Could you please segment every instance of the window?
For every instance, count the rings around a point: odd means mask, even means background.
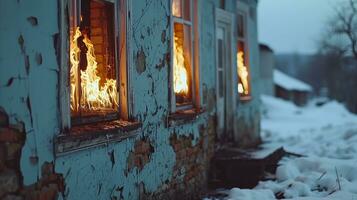
[[[173,112],[186,109],[197,107],[199,103],[197,103],[199,98],[198,87],[198,58],[194,56],[198,49],[195,39],[198,36],[194,29],[194,22],[196,19],[192,11],[194,6],[192,0],[172,0],[172,45],[173,51],[171,70],[171,104]]]
[[[66,23],[62,23],[62,47],[69,47],[67,48],[62,48],[62,57],[62,71],[61,92],[67,97],[62,97],[62,116],[64,127],[68,128],[75,125],[97,122],[109,121],[119,119],[128,119],[127,92],[127,82],[126,27],[126,6],[124,0],[64,0],[61,7],[66,8],[64,2],[68,2],[68,18],[62,16],[62,19]],[[62,15],[66,12],[62,10]],[[66,34],[64,30],[69,30]]]
[[[237,51],[237,61],[238,83],[238,93],[239,93],[242,100],[249,99],[251,94],[250,80],[249,63],[248,44],[247,23],[247,18],[245,13],[243,12],[238,12],[237,19],[238,26],[237,27],[238,38]]]

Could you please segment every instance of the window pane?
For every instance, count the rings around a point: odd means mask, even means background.
[[[182,0],[172,0],[172,14],[173,16],[181,18],[182,16]]]
[[[183,5],[182,9],[183,8],[182,12],[184,16],[183,17],[185,20],[190,21],[191,21],[191,0],[183,0]]]
[[[70,70],[71,94],[71,106],[72,116],[84,116],[101,115],[110,112],[114,112],[118,110],[118,100],[116,76],[115,43],[114,23],[115,24],[114,4],[105,1],[87,0],[82,0],[81,3],[80,13],[71,13],[71,18],[76,15],[80,16],[80,22],[78,27],[71,27],[71,31],[70,52],[71,69]]]
[[[238,86],[238,91],[241,95],[245,96],[249,95],[250,91],[249,84],[249,72],[246,60],[247,55],[246,54],[245,47],[245,43],[240,41],[239,40],[238,45],[237,59],[237,63],[238,81],[239,79]]]
[[[174,90],[176,97],[176,103],[179,105],[188,103],[192,103],[192,78],[191,45],[191,27],[178,23],[174,23],[174,34],[173,51],[174,55],[173,56],[173,66]]]
[[[238,28],[238,37],[244,38],[243,37],[245,36],[244,32],[245,32],[244,28],[245,30],[244,16],[242,14],[238,14],[237,18]]]
[[[218,68],[222,69],[223,67],[223,41],[222,39],[218,39]]]

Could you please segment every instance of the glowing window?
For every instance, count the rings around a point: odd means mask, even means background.
[[[192,0],[172,0],[172,11],[173,25],[172,32],[173,30],[172,39],[173,44],[172,73],[172,82],[173,86],[172,103],[175,110],[184,109],[192,107],[195,103],[195,87],[194,72],[195,74],[193,54],[194,44],[193,40],[194,36],[193,28],[192,9]]]
[[[237,21],[238,25],[237,30],[238,35],[237,50],[237,63],[238,83],[237,88],[241,98],[243,100],[250,97],[251,93],[250,81],[249,60],[248,47],[247,28],[246,15],[242,13],[239,12],[237,16]]]
[[[119,9],[119,0],[71,0],[69,4],[69,53],[69,83],[70,87],[69,91],[71,123],[73,125],[99,121],[105,121],[117,119],[121,117],[122,106],[127,110],[123,104],[126,100],[119,101],[121,96],[119,85],[121,78],[119,75],[126,68],[125,51],[125,38],[126,34],[125,21],[125,14],[121,13],[124,9]],[[125,90],[126,84],[123,88]]]

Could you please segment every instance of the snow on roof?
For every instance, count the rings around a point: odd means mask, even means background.
[[[312,91],[312,87],[309,85],[297,79],[287,75],[280,71],[275,69],[274,72],[274,83],[279,86],[288,90],[307,91]]]

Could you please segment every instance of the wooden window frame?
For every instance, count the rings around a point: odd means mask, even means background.
[[[199,22],[198,15],[199,17],[198,10],[198,1],[194,0],[190,0],[190,21],[185,20],[183,16],[181,18],[175,17],[172,13],[172,6],[173,0],[170,0],[170,28],[171,34],[170,47],[171,55],[169,74],[169,85],[170,105],[170,109],[171,113],[174,113],[186,110],[193,110],[200,111],[200,106],[202,105],[201,100],[200,80],[199,53],[199,43],[198,20]],[[185,25],[189,25],[191,29],[191,72],[192,88],[191,86],[192,94],[192,104],[183,106],[176,106],[176,99],[174,90],[173,63],[173,50],[174,24],[179,23]],[[183,2],[183,0],[180,1]]]
[[[243,3],[238,2],[237,5],[237,28],[239,22],[238,17],[240,14],[243,18],[243,37],[240,37],[239,33],[238,32],[238,27],[237,30],[237,52],[239,47],[239,43],[242,42],[244,45],[244,57],[245,63],[248,69],[248,86],[249,90],[247,95],[241,94],[238,92],[238,88],[237,88],[237,92],[239,97],[241,101],[246,101],[251,99],[252,97],[251,77],[250,62],[250,57],[249,28],[248,24],[249,8],[248,6],[243,4]],[[237,87],[238,87],[239,81],[238,66],[236,66],[237,68]]]
[[[114,26],[116,35],[116,50],[115,48],[116,58],[119,60],[116,66],[117,84],[119,99],[118,117],[110,120],[121,120],[128,121],[131,119],[132,107],[132,92],[130,89],[130,76],[131,72],[130,67],[131,61],[130,46],[127,41],[130,41],[129,34],[131,27],[131,21],[129,13],[130,13],[131,7],[130,1],[122,0],[101,0],[113,3],[115,4],[115,22]],[[59,94],[59,100],[61,120],[61,125],[62,133],[68,133],[73,126],[70,107],[70,77],[69,73],[70,71],[69,52],[70,44],[69,46],[70,31],[69,18],[72,2],[77,2],[82,0],[59,0],[60,24],[60,43],[59,47],[60,59]],[[106,119],[100,119],[99,121],[94,121],[97,123]],[[123,29],[126,31],[119,31]]]

